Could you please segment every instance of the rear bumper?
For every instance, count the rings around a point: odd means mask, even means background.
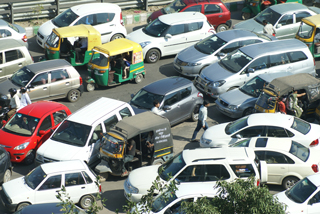
[[[80,86],[78,89],[80,92],[80,94],[81,96],[84,91],[84,85],[83,84],[81,85]]]

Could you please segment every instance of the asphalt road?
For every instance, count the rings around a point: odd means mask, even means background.
[[[174,69],[172,64],[174,56],[161,58],[161,60],[154,64],[145,63],[146,74],[146,78],[139,84],[132,82],[125,83],[111,88],[101,87],[92,92],[85,92],[77,103],[70,103],[65,99],[57,100],[65,105],[73,112],[102,96],[129,102],[131,93],[135,93],[142,87],[150,83],[163,78],[179,75]],[[122,211],[122,206],[127,203],[123,194],[123,184],[125,179],[120,177],[109,176],[108,180],[102,183],[102,188],[103,192],[102,197],[107,199],[105,207],[100,213],[103,214],[115,213],[116,210]],[[191,136],[196,126],[194,122],[187,121],[171,127],[174,140],[174,152],[177,153],[185,149],[195,148],[199,146],[198,143],[190,143]],[[212,102],[208,110],[208,125],[210,126],[221,123],[233,120],[219,113],[216,109],[213,99],[208,99]],[[34,165],[27,166],[20,164],[14,164],[13,175],[13,179],[25,175],[34,168]],[[35,41],[34,37],[29,39],[29,49],[35,61],[38,61],[39,56],[43,56],[43,49],[38,46]],[[273,194],[282,190],[281,186],[269,185],[269,189]],[[240,12],[236,12],[232,14],[232,20],[234,24],[240,21]],[[77,67],[77,69],[83,78],[87,76],[86,67]],[[131,25],[127,27],[128,33],[143,26],[144,25]],[[316,61],[317,69],[317,73],[320,74],[320,60]],[[1,204],[0,206],[0,214],[5,213]],[[202,135],[203,131],[199,131],[198,138]]]

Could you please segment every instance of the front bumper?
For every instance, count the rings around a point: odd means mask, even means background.
[[[220,112],[225,115],[232,118],[238,118],[242,117],[243,111],[240,109],[236,110],[238,111],[233,111],[228,108],[229,104],[225,102],[222,100],[217,99],[215,102],[216,106],[219,111]]]
[[[36,38],[36,42],[38,43],[39,47],[40,45],[43,49],[47,38],[38,32]]]
[[[0,191],[1,200],[2,204],[8,212],[14,212],[16,210],[17,204],[14,204],[10,203],[8,199],[3,190]]]
[[[194,82],[195,87],[200,91],[213,98],[218,98],[220,94],[224,92],[225,91],[220,90],[220,88],[217,88],[209,87],[209,84],[212,82],[202,79],[199,75],[195,77]]]
[[[179,73],[186,76],[190,77],[194,77],[198,75],[202,67],[200,66],[202,65],[194,66],[187,66],[188,63],[186,62],[184,62],[176,58],[174,61],[173,65],[175,70]]]

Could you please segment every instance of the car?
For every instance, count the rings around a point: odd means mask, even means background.
[[[1,79],[12,76],[12,74],[22,68],[22,67],[33,63],[33,59],[26,46],[17,41],[13,39],[3,39],[5,40],[0,39],[0,71],[1,69],[0,75],[0,79]],[[1,24],[1,19],[0,22]]]
[[[183,50],[177,54],[174,60],[174,67],[176,71],[183,75],[188,76],[195,76],[199,74],[203,69],[211,64],[216,62],[225,57],[226,55],[239,48],[247,45],[276,40],[275,37],[264,34],[259,34],[245,30],[228,30],[212,35],[211,35],[195,44]]]
[[[280,138],[255,137],[243,140],[231,145],[231,147],[246,147],[253,148],[256,154],[260,160],[266,161],[268,169],[268,184],[282,185],[284,189],[288,189],[292,187],[298,181],[305,177],[319,172],[319,162],[320,152],[318,149],[310,148],[304,146],[298,142],[290,139]]]
[[[171,125],[173,125],[183,121],[189,118],[194,121],[198,121],[198,115],[200,107],[203,102],[203,95],[196,89],[191,81],[185,78],[181,77],[169,77],[154,82],[144,87],[134,95],[131,95],[132,98],[129,102],[136,114],[149,110],[153,107],[153,101],[157,100],[160,104],[159,108],[160,112],[159,114],[166,117],[170,122]]]
[[[10,160],[10,155],[1,145],[0,147],[0,183],[5,183],[9,181],[10,181],[12,174],[12,168],[13,170],[12,164]]]
[[[146,61],[150,63],[154,63],[158,61],[160,57],[172,55],[176,54],[182,50],[192,45],[211,34],[215,33],[214,28],[207,22],[207,18],[203,14],[196,12],[187,12],[183,13],[175,13],[171,14],[163,15],[159,17],[145,27],[139,29],[132,32],[127,35],[127,39],[131,40],[141,45],[143,53],[143,57]]]
[[[26,106],[17,111],[11,119],[0,130],[0,146],[4,148],[9,152],[11,161],[19,163],[22,162],[29,164],[34,162],[36,150],[48,139],[52,133],[58,126],[71,112],[65,105],[56,102],[48,101],[39,101]]]
[[[44,48],[45,43],[53,28],[72,26],[83,24],[88,24],[93,26],[100,32],[101,36],[101,42],[104,43],[111,41],[118,38],[122,38],[126,37],[127,33],[122,17],[122,13],[121,9],[117,4],[105,3],[88,3],[74,6],[66,10],[51,20],[47,21],[39,27],[36,40],[39,45]]]
[[[270,137],[291,139],[298,142],[307,147],[318,147],[320,134],[320,125],[309,123],[299,118],[289,115],[277,113],[276,114],[264,113],[256,113],[241,118],[235,121],[212,126],[205,131],[200,140],[200,147],[225,147],[241,140],[253,137]]]
[[[304,178],[295,184],[292,188],[282,192],[275,194],[274,197],[278,199],[278,201],[284,204],[286,210],[285,210],[287,214],[296,214],[300,213],[309,214],[315,214],[319,212],[320,204],[320,174],[318,173]]]
[[[282,39],[295,38],[296,33],[297,33],[300,26],[301,20],[303,18],[315,15],[320,13],[320,9],[315,7],[308,7],[302,4],[296,3],[288,3],[284,4],[279,4],[273,5],[267,8],[260,13],[255,17],[251,19],[241,22],[233,26],[233,29],[244,29],[255,32],[259,33],[263,32],[264,25],[263,24],[263,20],[267,21],[273,25],[275,30],[275,35],[278,39]]]
[[[205,1],[191,0],[176,0],[167,6],[159,10],[155,11],[147,18],[147,22],[149,23],[154,20],[160,16],[164,14],[169,14],[179,12],[199,12],[205,14],[209,23],[213,25],[217,32],[221,32],[226,30],[230,28],[232,23],[231,18],[231,14],[225,4],[220,0],[209,0]]]
[[[212,188],[220,179],[231,183],[236,178],[246,179],[252,175],[255,179],[257,186],[266,181],[267,172],[266,163],[256,159],[254,152],[251,148],[227,148],[199,148],[190,150],[186,149],[181,152],[168,161],[161,165],[157,165],[147,166],[133,170],[125,181],[124,184],[124,194],[127,200],[135,202],[139,202],[142,196],[148,193],[148,191],[155,179],[159,176],[159,182],[164,184],[176,179],[180,186],[188,186],[188,188],[193,189],[197,188],[200,184],[212,184]]]
[[[94,201],[94,196],[101,193],[101,186],[94,172],[81,160],[70,161],[56,162],[43,164],[35,168],[25,176],[17,178],[3,184],[0,194],[2,201],[2,203],[9,212],[17,211],[29,205],[47,203],[57,203],[61,202],[56,196],[63,186],[71,201],[76,204],[79,203],[81,208],[86,209],[90,207]]]
[[[25,207],[20,210],[17,211],[13,214],[33,214],[37,213],[46,214],[63,214],[66,212],[62,210],[62,208],[61,204],[57,203],[44,203],[42,204],[38,204],[30,205]],[[86,214],[86,212],[77,206],[76,205],[72,213],[82,214]]]
[[[5,41],[9,39],[15,40],[19,42],[21,44],[28,48],[28,41],[25,28],[24,28],[17,24],[12,24],[2,19],[0,19],[0,41]]]
[[[29,97],[30,97],[31,101],[48,100],[52,100],[56,99],[67,98],[71,102],[77,102],[84,90],[83,82],[81,77],[77,70],[73,67],[70,63],[63,59],[58,59],[56,60],[51,60],[39,62],[25,66],[19,70],[15,72],[11,78],[0,82],[0,94],[2,100],[7,100],[11,97],[8,91],[11,88],[18,88],[23,87],[27,88]],[[21,96],[18,89],[18,95]]]

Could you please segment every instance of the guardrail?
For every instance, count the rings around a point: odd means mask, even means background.
[[[122,9],[142,7],[146,8],[150,5],[155,5],[168,4],[174,0],[133,0],[129,1],[119,0],[36,0],[32,1],[28,0],[2,0],[0,3],[0,18],[8,21],[12,23],[19,20],[29,20],[41,18],[52,18],[59,14],[65,10],[73,6],[88,3],[100,2],[104,2],[113,3],[119,5]]]

